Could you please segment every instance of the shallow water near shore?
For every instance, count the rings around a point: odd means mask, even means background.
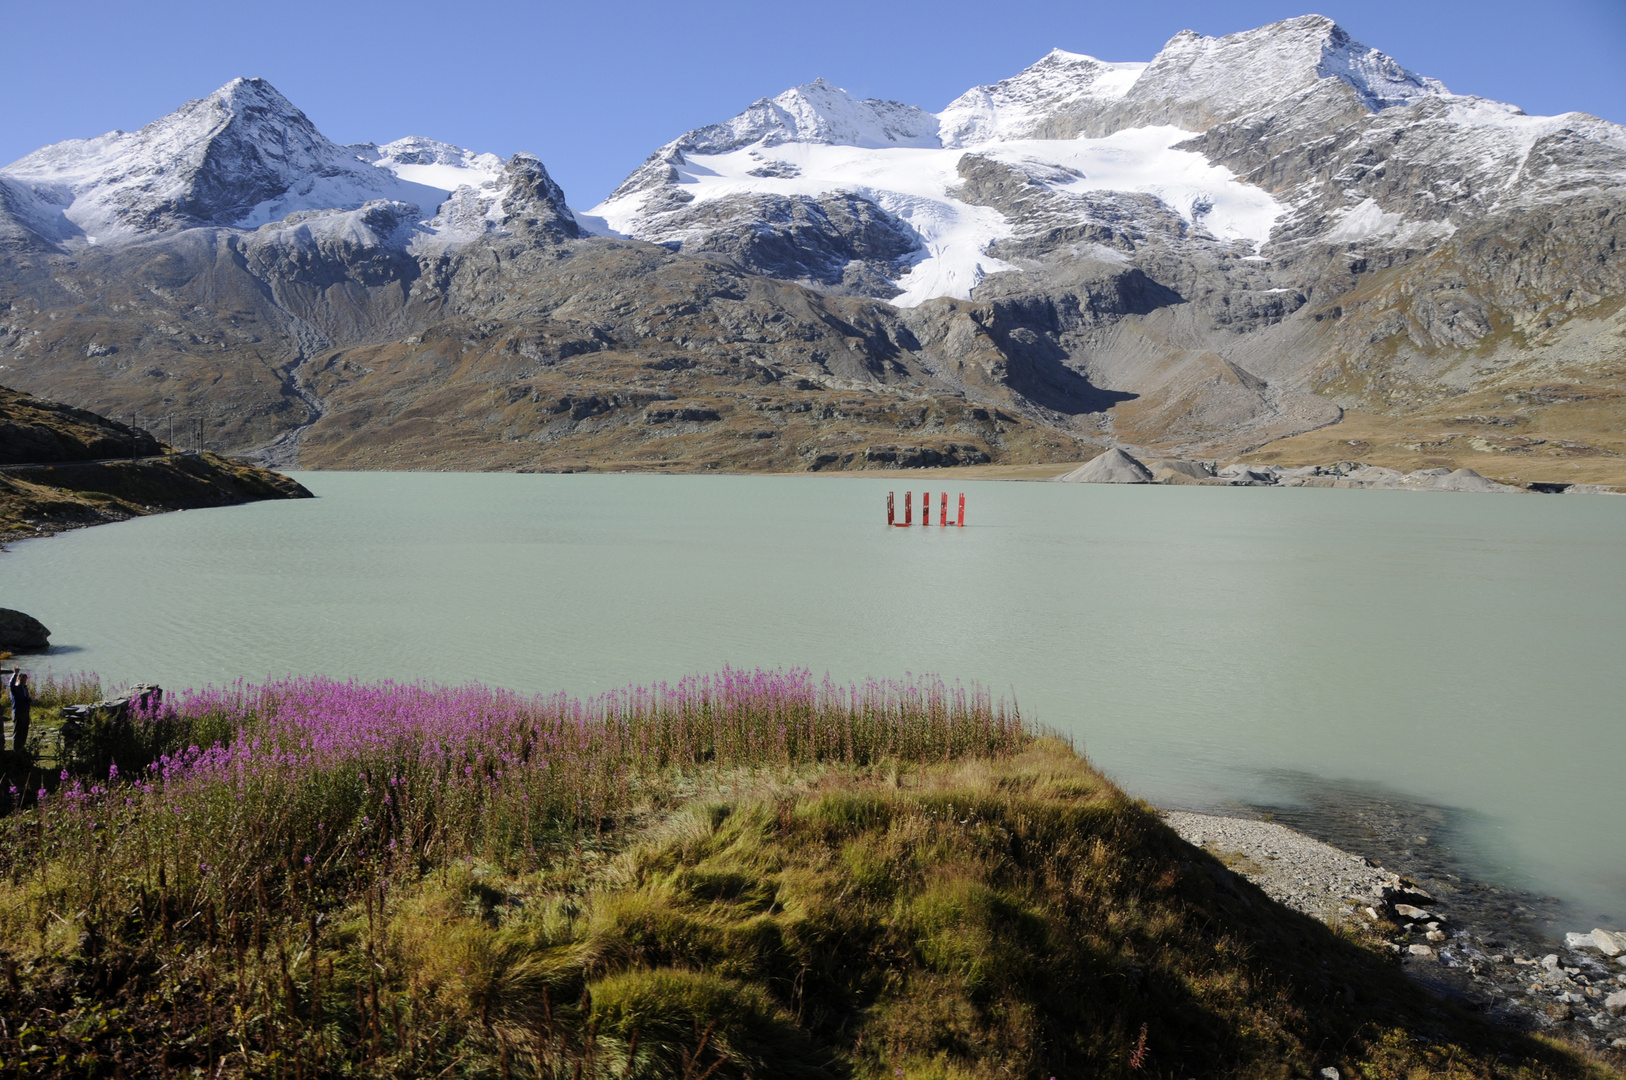
[[[911,478],[303,473],[297,477],[321,498],[150,517],[17,544],[0,558],[0,605],[26,610],[51,626],[56,649],[33,666],[178,687],[298,673],[462,682],[581,694],[731,666],[806,666],[839,679],[929,671],[1016,695],[1026,715],[1074,736],[1095,762],[1135,793],[1171,807],[1304,806],[1306,786],[1380,789],[1448,812],[1455,856],[1485,879],[1564,898],[1572,930],[1626,920],[1626,498],[954,482],[968,497],[967,529],[886,529],[885,493],[943,487]]]

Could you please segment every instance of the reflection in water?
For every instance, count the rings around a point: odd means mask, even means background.
[[[943,486],[906,479],[311,473],[300,478],[322,498],[147,518],[18,545],[0,559],[4,600],[51,625],[65,666],[175,686],[308,672],[372,679],[476,680],[528,691],[593,692],[732,665],[803,665],[842,679],[931,671],[1017,695],[1026,715],[1073,733],[1098,765],[1152,801],[1195,806],[1281,802],[1282,771],[1384,789],[1461,814],[1461,856],[1479,871],[1626,918],[1626,784],[1619,783],[1626,741],[1618,703],[1626,697],[1626,499],[966,482],[967,529],[886,529],[884,495]]]

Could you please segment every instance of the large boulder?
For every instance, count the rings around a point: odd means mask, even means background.
[[[11,609],[0,608],[0,648],[11,649],[43,649],[48,647],[50,632],[42,623],[27,614]]]
[[[1152,474],[1141,462],[1121,449],[1114,448],[1096,457],[1073,471],[1054,478],[1057,482],[1144,484],[1153,482]]]

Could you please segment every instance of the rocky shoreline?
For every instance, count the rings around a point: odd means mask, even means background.
[[[1356,461],[1341,461],[1333,464],[1289,467],[1241,462],[1220,466],[1218,462],[1168,458],[1137,459],[1122,448],[1113,448],[1071,471],[1051,478],[1056,482],[1085,483],[1203,485],[1241,487],[1325,487],[1329,488],[1487,493],[1618,494],[1617,490],[1597,485],[1535,482],[1520,486],[1492,481],[1471,469],[1427,468],[1409,473]]]
[[[1560,1035],[1598,1050],[1626,1053],[1626,932],[1601,930],[1568,932],[1560,942],[1542,924],[1564,917],[1560,904],[1545,898],[1489,886],[1457,874],[1450,853],[1438,847],[1425,858],[1414,857],[1429,838],[1418,834],[1402,858],[1402,874],[1274,820],[1165,810],[1163,819],[1185,840],[1208,851],[1280,903],[1330,924],[1358,922],[1380,934],[1411,977],[1437,994],[1515,1029]],[[1370,806],[1345,822],[1369,833],[1379,849],[1386,846]],[[1414,817],[1392,822],[1416,832]]]

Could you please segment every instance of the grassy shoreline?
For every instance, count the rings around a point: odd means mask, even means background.
[[[838,686],[795,672],[730,672],[582,701],[461,688],[303,680],[183,694],[78,748],[41,799],[19,797],[0,823],[0,1012],[18,1021],[0,1033],[0,1072],[28,1076],[532,1076],[675,1077],[1312,1076],[1328,1065],[1358,1076],[1608,1076],[1608,1068],[1558,1044],[1493,1029],[1422,994],[1375,941],[1289,912],[1182,840],[1073,752],[982,692],[928,681]],[[59,687],[58,698],[92,694],[84,684]]]
[[[0,543],[47,536],[55,533],[157,513],[231,505],[266,499],[308,498],[313,496],[292,478],[212,453],[173,454],[133,461],[87,462],[64,461],[37,468],[0,470]]]

